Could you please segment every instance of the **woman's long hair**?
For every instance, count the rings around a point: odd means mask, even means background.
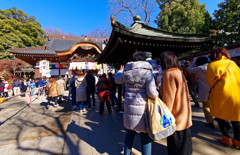
[[[223,57],[221,56],[225,56],[227,59],[231,59],[231,58],[228,52],[227,53],[227,49],[223,47],[219,47],[221,48],[218,48],[212,51],[212,52],[209,57],[210,60],[213,61],[219,60]]]
[[[175,54],[171,51],[167,51],[163,53],[160,55],[160,64],[163,70],[169,69],[172,68],[180,68],[180,66],[177,58]]]

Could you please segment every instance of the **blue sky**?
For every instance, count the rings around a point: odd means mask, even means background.
[[[108,6],[108,0],[0,0],[0,10],[8,9],[14,6],[26,13],[30,16],[31,15],[35,16],[37,21],[42,25],[42,28],[46,28],[59,29],[67,33],[72,33],[76,35],[86,34],[90,31],[92,31],[99,26],[103,26],[110,23],[110,19],[108,13],[110,8]],[[199,0],[200,3],[205,3],[207,9],[211,15],[215,9],[218,9],[217,4],[224,0]]]

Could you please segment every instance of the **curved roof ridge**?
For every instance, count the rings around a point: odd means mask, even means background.
[[[121,29],[135,33],[137,31],[141,29],[144,30],[144,29],[149,31],[153,31],[152,32],[157,34],[158,33],[160,34],[161,33],[165,35],[177,36],[178,38],[178,36],[189,37],[209,37],[209,34],[188,34],[178,33],[170,32],[166,31],[151,27],[145,24],[144,22],[140,21],[135,21],[132,25],[131,27],[127,27],[119,22],[117,21],[118,26],[116,27],[119,27]]]

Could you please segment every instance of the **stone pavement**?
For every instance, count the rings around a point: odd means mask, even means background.
[[[46,98],[43,96],[38,99],[35,99],[30,109],[27,105],[30,102],[28,97],[23,98],[19,97],[6,102],[0,105],[1,110],[0,113],[0,155],[14,155],[18,154],[29,155],[51,154],[78,155],[96,155],[100,154],[119,155],[123,154],[123,148],[125,129],[123,126],[122,113],[116,112],[113,106],[113,111],[110,115],[105,108],[104,116],[100,116],[98,112],[98,106],[94,109],[86,113],[81,114],[76,111],[71,112],[70,102],[66,102],[56,108],[50,107],[47,111],[44,106],[46,102]],[[192,129],[193,151],[193,155],[240,155],[240,150],[233,148],[226,147],[218,143],[217,141],[221,136],[219,129],[210,129],[204,126],[204,119],[202,109],[193,107],[193,125]],[[153,143],[153,155],[159,154],[163,155],[167,154],[166,139],[164,139]],[[133,152],[134,155],[139,155],[141,151],[139,134],[137,134],[134,141]],[[231,131],[231,136],[233,136],[232,129]]]

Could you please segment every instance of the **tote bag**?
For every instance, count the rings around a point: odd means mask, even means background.
[[[147,129],[148,134],[151,139],[155,141],[160,139],[165,138],[173,134],[176,130],[175,118],[174,117],[168,108],[162,101],[158,96],[155,100],[148,98],[148,101],[146,105],[146,112],[145,117]]]

